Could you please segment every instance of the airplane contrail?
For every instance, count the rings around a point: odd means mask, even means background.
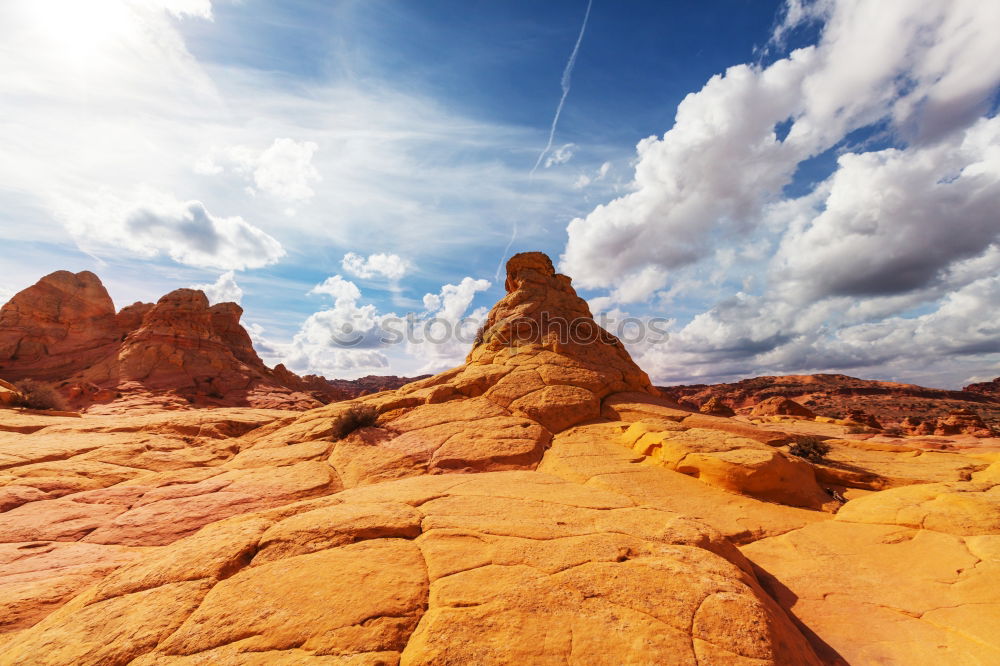
[[[558,122],[564,105],[570,89],[572,74],[580,47],[584,36],[591,11],[593,0],[588,0],[583,22],[573,49],[565,67],[560,81],[562,93],[553,118],[547,143],[545,147],[541,152],[529,174],[532,179],[538,167],[547,153],[551,150]],[[516,239],[518,231],[517,219],[514,219],[513,224],[512,234],[499,263],[495,275],[495,281],[499,281],[499,276],[505,259]]]
[[[568,61],[564,69],[561,80],[561,87],[562,93],[552,121],[547,144],[538,157],[535,164],[530,173],[534,174],[546,154],[551,150],[558,122],[566,99],[570,90],[571,78],[575,63],[586,29],[590,14],[593,0],[588,0],[585,16],[577,39]]]

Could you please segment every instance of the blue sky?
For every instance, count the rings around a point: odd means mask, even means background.
[[[476,319],[503,293],[495,272],[517,225],[510,251],[546,250],[575,281],[597,315],[670,319],[670,339],[632,344],[632,353],[658,383],[711,382],[753,375],[825,371],[951,387],[1000,374],[1000,248],[997,89],[1000,71],[992,49],[1000,14],[995,3],[944,0],[923,3],[822,0],[615,3],[593,0],[550,151],[544,154],[567,63],[579,36],[587,2],[154,0],[15,0],[0,9],[0,97],[6,116],[0,127],[0,301],[55,269],[94,270],[119,305],[154,300],[174,288],[201,284],[213,299],[237,299],[265,360],[333,377],[435,371],[462,361],[465,343],[382,345],[372,333],[391,316],[413,312],[418,321]],[[360,347],[330,342],[345,323],[366,334]]]

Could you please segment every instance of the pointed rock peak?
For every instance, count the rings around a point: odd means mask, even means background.
[[[603,396],[617,391],[642,391],[655,393],[646,374],[638,368],[619,339],[599,326],[593,317],[586,302],[575,293],[569,277],[556,273],[549,257],[539,251],[516,254],[507,262],[506,295],[492,308],[466,363],[532,367],[549,366],[564,368],[575,368],[600,375],[604,380],[600,386],[586,381],[584,387]],[[574,384],[574,380],[566,375],[562,382],[553,378],[553,383]]]
[[[600,416],[602,399],[613,393],[636,392],[659,395],[644,372],[636,366],[620,341],[595,322],[585,301],[577,296],[568,277],[555,273],[551,260],[545,254],[534,252],[515,255],[507,264],[507,294],[491,310],[465,365],[404,387],[399,393],[421,398],[431,403],[474,397],[475,409],[488,413],[529,420],[544,427],[546,432],[554,433]],[[459,404],[454,407],[457,420],[471,407]]]

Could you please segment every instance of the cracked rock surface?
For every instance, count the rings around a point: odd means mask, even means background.
[[[996,469],[986,453],[915,454],[908,448],[834,446],[833,459],[819,466],[788,453],[801,434],[718,415],[687,411],[658,394],[615,337],[596,327],[585,304],[543,254],[518,254],[508,263],[507,294],[495,307],[464,365],[401,388],[302,412],[234,408],[70,419],[1,413],[0,484],[0,664],[735,664],[997,663],[1000,659],[1000,518]],[[345,433],[341,426],[361,409],[371,412],[371,424]],[[564,335],[567,321],[575,321],[587,340]]]

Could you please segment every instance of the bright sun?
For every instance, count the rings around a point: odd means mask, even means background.
[[[136,26],[136,17],[128,0],[14,0],[27,29],[54,55],[58,54],[80,65],[99,54],[107,46],[134,33]]]

